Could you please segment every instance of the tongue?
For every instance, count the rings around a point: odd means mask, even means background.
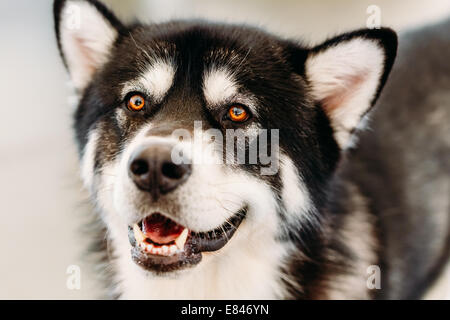
[[[166,244],[171,242],[177,239],[177,237],[183,232],[184,228],[173,221],[165,217],[160,214],[156,213],[144,219],[143,224],[143,230],[144,235],[155,243],[160,244]]]

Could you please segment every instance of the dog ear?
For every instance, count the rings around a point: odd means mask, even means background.
[[[397,37],[394,31],[387,29],[365,29],[339,36],[329,40],[318,46],[308,51],[304,67],[304,71],[314,100],[320,104],[330,119],[336,141],[342,149],[347,148],[351,142],[351,137],[361,121],[375,103],[386,81],[395,59],[397,48]]]
[[[88,85],[94,74],[107,60],[112,47],[123,27],[120,21],[102,4],[94,0],[55,0],[54,5],[54,15],[55,27],[59,50],[71,77],[73,84],[78,91],[82,91]]]

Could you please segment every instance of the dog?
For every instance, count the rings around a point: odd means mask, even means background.
[[[203,21],[175,21],[158,24],[124,24],[100,2],[93,0],[55,0],[54,17],[58,48],[80,100],[74,115],[74,127],[79,153],[82,180],[95,207],[97,239],[94,246],[104,254],[102,264],[109,296],[124,299],[419,299],[444,267],[449,255],[450,134],[449,81],[449,32],[437,36],[430,31],[406,42],[392,79],[387,81],[397,55],[397,34],[389,28],[364,29],[342,34],[313,47],[275,36],[252,26],[228,25]],[[435,40],[435,52],[424,44]],[[375,104],[387,82],[387,88],[375,109]]]

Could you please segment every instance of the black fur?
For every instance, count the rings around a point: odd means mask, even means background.
[[[448,127],[450,117],[448,91],[450,87],[450,64],[446,58],[450,53],[450,19],[439,24],[402,35],[399,48],[399,59],[394,67],[392,75],[373,114],[370,126],[373,130],[362,132],[358,146],[348,157],[352,167],[347,168],[345,177],[357,183],[362,194],[370,200],[370,210],[377,218],[380,243],[379,256],[382,273],[383,290],[375,290],[376,297],[383,299],[420,299],[440,273],[449,259],[450,227],[450,208],[443,206],[434,206],[443,198],[448,198],[440,183],[445,180],[448,186],[450,174],[449,159],[450,157]],[[440,113],[439,118],[431,123],[432,115]]]
[[[352,196],[348,183],[355,184],[360,192],[371,200],[369,204],[373,217],[377,218],[380,245],[378,251],[383,272],[386,285],[381,292],[373,292],[376,298],[416,298],[423,290],[417,289],[417,295],[412,294],[413,288],[421,287],[426,273],[417,271],[410,283],[403,291],[395,290],[391,293],[389,271],[393,267],[389,264],[390,254],[386,255],[384,246],[391,246],[386,225],[380,216],[395,199],[395,205],[401,212],[403,199],[400,194],[404,187],[399,180],[392,180],[392,173],[378,156],[390,154],[383,146],[384,139],[370,132],[363,135],[360,148],[344,156],[334,138],[330,121],[318,102],[312,103],[304,67],[308,56],[355,37],[376,40],[385,52],[384,70],[375,96],[370,105],[374,105],[388,77],[396,56],[397,36],[389,29],[355,31],[329,40],[313,49],[288,40],[278,38],[253,27],[215,24],[202,21],[182,21],[146,26],[138,24],[126,27],[109,11],[96,1],[89,0],[119,32],[108,62],[98,70],[84,93],[75,115],[75,126],[80,154],[87,141],[87,135],[94,126],[102,125],[104,133],[96,159],[97,168],[116,157],[122,146],[144,122],[150,119],[163,128],[169,124],[190,129],[194,120],[201,120],[212,128],[224,129],[216,115],[208,111],[201,87],[203,70],[212,64],[223,64],[234,71],[239,83],[258,101],[259,115],[252,120],[267,129],[280,129],[280,147],[294,162],[308,189],[317,212],[317,224],[305,224],[299,230],[291,229],[290,233],[281,235],[279,241],[295,241],[302,257],[293,257],[286,273],[293,275],[301,285],[301,290],[291,286],[290,290],[294,298],[326,298],[327,287],[324,278],[351,272],[351,266],[354,258],[345,243],[336,235],[330,234],[330,230],[339,230],[348,214],[355,209],[349,200]],[[177,71],[173,85],[162,102],[147,101],[148,108],[136,115],[127,110],[119,92],[121,84],[136,77],[140,70],[140,63],[149,62],[142,49],[155,56],[165,55],[167,51],[174,57]],[[56,32],[60,49],[59,29],[61,9],[65,1],[55,1],[54,9]],[[122,128],[114,119],[114,111],[122,107],[128,116],[126,128]],[[265,177],[280,198],[281,181],[279,175]],[[258,175],[258,166],[243,166],[248,172]],[[378,112],[375,116],[374,126],[385,120]],[[337,256],[332,264],[327,256],[330,250]],[[397,225],[402,221],[391,221]],[[420,259],[413,262],[420,264]]]

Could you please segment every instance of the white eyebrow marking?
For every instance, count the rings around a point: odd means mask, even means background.
[[[123,86],[122,95],[124,98],[128,92],[135,91],[140,91],[153,97],[159,103],[165,96],[172,85],[176,69],[173,63],[168,60],[157,60],[149,66],[138,79],[131,81]]]
[[[234,96],[238,93],[238,85],[233,76],[231,72],[230,72],[224,68],[212,68],[205,72],[203,80],[203,89],[204,95],[206,99],[211,105],[215,105],[220,104],[225,102]]]

